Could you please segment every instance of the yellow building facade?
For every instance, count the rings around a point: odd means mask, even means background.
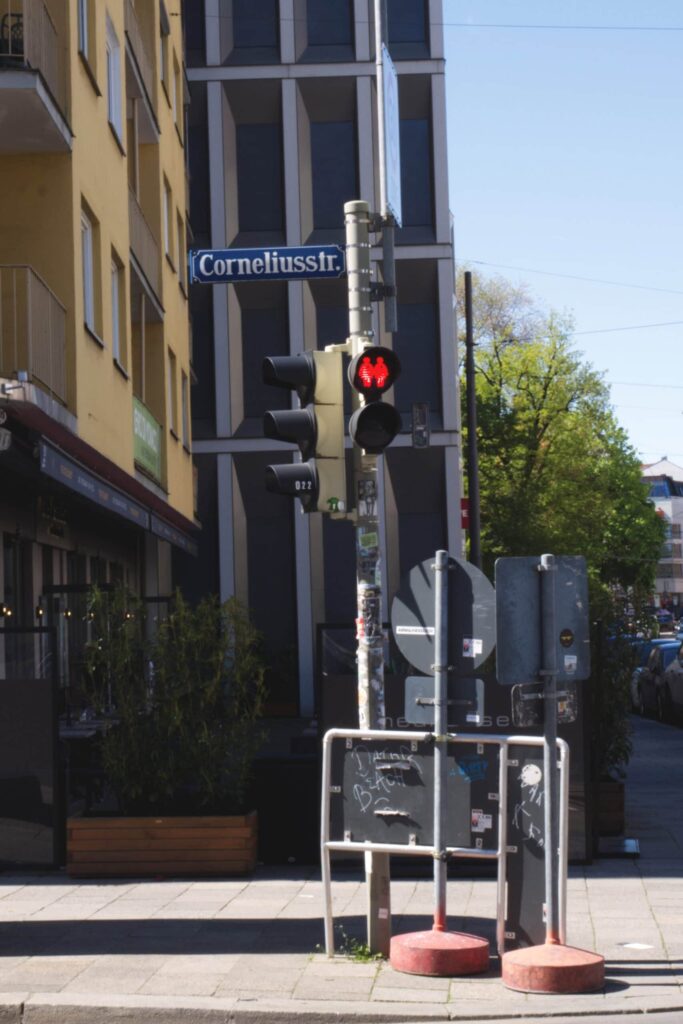
[[[72,684],[86,589],[91,583],[123,583],[152,602],[171,593],[171,548],[194,551],[196,532],[190,428],[191,339],[187,295],[187,190],[183,45],[179,0],[0,0],[0,612],[0,626],[54,626],[58,635],[59,682],[67,689]],[[12,668],[0,644],[0,678],[9,678]]]

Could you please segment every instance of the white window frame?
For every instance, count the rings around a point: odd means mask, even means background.
[[[189,450],[190,446],[189,414],[189,382],[187,374],[181,370],[181,414],[182,442],[185,448]]]
[[[87,60],[89,57],[89,23],[88,0],[78,0],[78,16],[79,50]]]
[[[106,28],[106,56],[107,78],[108,112],[108,120],[120,142],[121,141],[123,128],[122,122],[121,83],[121,47],[113,25],[107,15]]]
[[[94,231],[92,223],[86,212],[81,210],[81,232],[83,276],[84,323],[91,332],[95,333],[95,304],[94,281]]]
[[[178,266],[177,268],[179,280],[184,286],[185,282],[185,271],[184,271],[186,259],[184,249],[184,237],[183,220],[179,210],[176,214],[177,250]]]
[[[168,349],[168,376],[167,380],[168,392],[168,415],[167,417],[169,430],[176,434],[177,429],[176,418],[176,388],[177,380],[176,367],[177,367],[175,354]]]
[[[111,292],[112,314],[112,355],[118,364],[122,365],[121,354],[121,272],[122,268],[115,258],[112,256],[111,267]]]
[[[170,187],[164,178],[163,195],[163,201],[164,205],[163,214],[164,225],[163,223],[165,252],[168,257],[172,259],[171,245],[172,233],[172,224],[171,220],[172,214],[172,196]]]

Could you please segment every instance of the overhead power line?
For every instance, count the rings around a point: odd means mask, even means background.
[[[576,24],[570,25],[523,23],[489,23],[457,22],[443,21],[442,26],[450,28],[488,28],[518,30],[546,30],[569,31],[585,31],[654,32],[683,32],[683,26],[617,25],[594,25]]]
[[[603,333],[609,333],[634,330],[674,326],[683,324],[683,321],[671,321],[669,322],[664,322],[624,326],[591,330],[573,331],[571,335],[575,336]]]
[[[542,275],[562,278],[631,289],[644,290],[677,295],[683,295],[683,290],[670,289],[653,286],[600,279],[585,276],[566,274],[533,268],[515,266],[471,259],[463,257],[457,262],[483,266],[492,267]]]

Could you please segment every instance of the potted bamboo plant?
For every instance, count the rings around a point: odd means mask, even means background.
[[[116,811],[106,815],[69,819],[67,827],[67,871],[72,875],[143,875],[244,873],[254,867],[256,852],[256,814],[246,806],[254,758],[263,738],[259,723],[265,695],[261,640],[242,606],[234,598],[222,605],[211,596],[193,608],[177,592],[164,619],[153,624],[142,603],[120,588],[113,593],[92,592],[89,611],[91,636],[84,653],[86,696],[96,715],[112,723],[99,738],[105,789],[114,797]]]

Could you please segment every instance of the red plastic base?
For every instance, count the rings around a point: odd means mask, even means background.
[[[433,930],[409,933],[392,937],[390,945],[390,964],[396,970],[406,973],[429,976],[447,976],[478,974],[487,971],[489,966],[489,944],[487,940],[470,934],[437,930]]]
[[[605,981],[605,962],[601,955],[566,945],[547,943],[505,953],[502,958],[502,980],[506,987],[519,991],[552,994],[573,994],[594,992],[603,989]]]

